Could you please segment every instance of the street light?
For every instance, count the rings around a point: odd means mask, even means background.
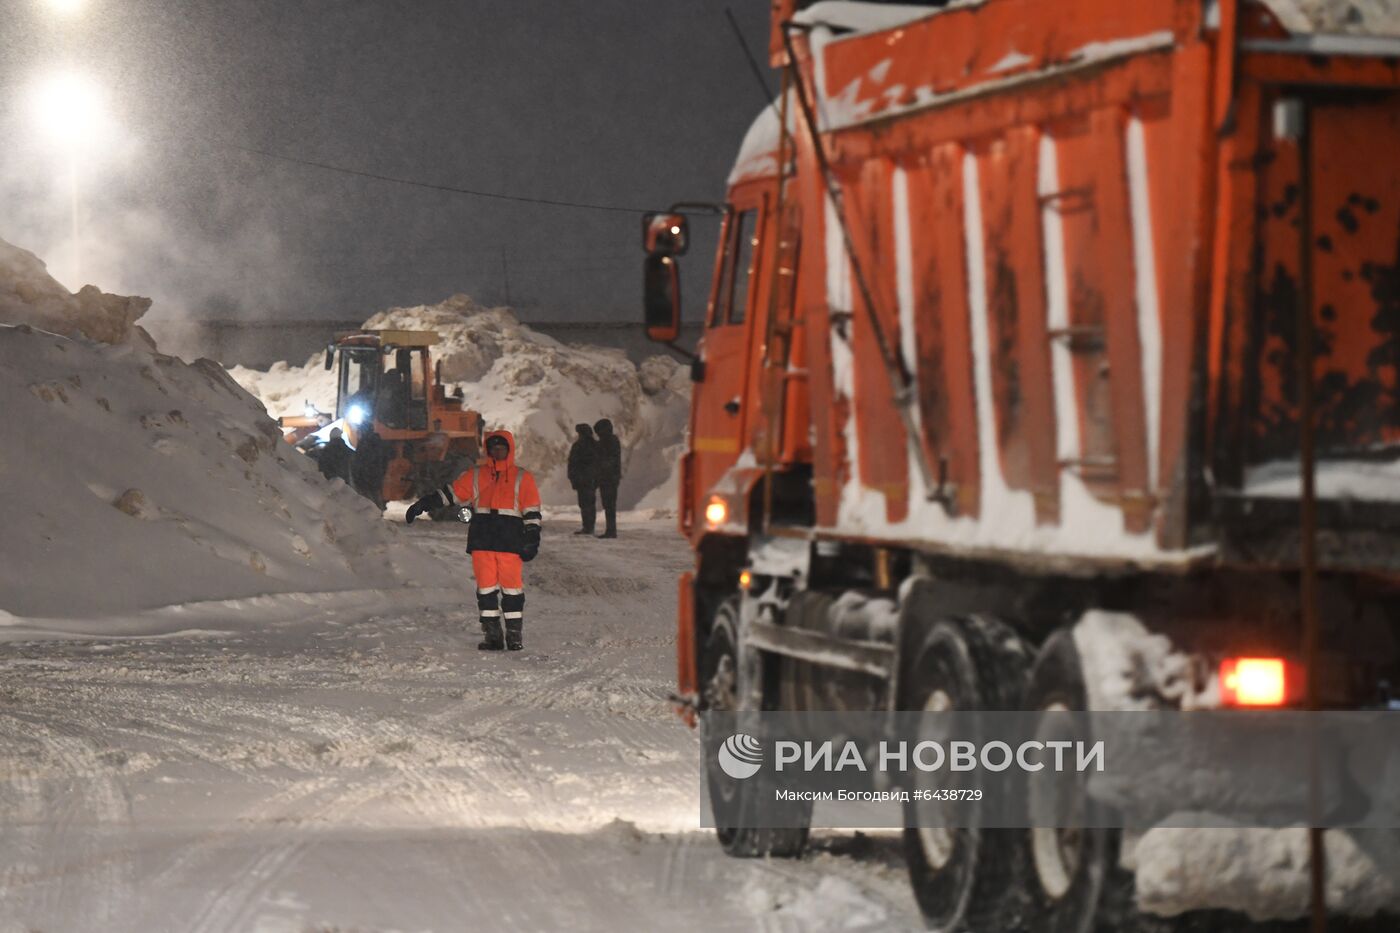
[[[102,94],[97,85],[84,75],[73,73],[59,73],[49,77],[38,85],[35,96],[35,111],[43,130],[51,139],[72,150],[94,139],[102,121]]]
[[[71,278],[75,287],[81,286],[81,248],[78,187],[80,153],[98,140],[104,126],[103,94],[97,84],[84,75],[68,72],[51,75],[36,86],[33,102],[36,117],[41,130],[66,154],[69,172],[72,233],[72,263]],[[81,0],[49,0],[53,2],[77,3]]]
[[[85,4],[85,0],[44,0],[46,6],[54,12],[60,15],[75,15],[80,12]]]

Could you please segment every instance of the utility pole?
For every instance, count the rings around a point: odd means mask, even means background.
[[[509,307],[513,307],[510,289],[510,283],[508,265],[508,261],[506,252],[503,248],[501,251],[501,262],[504,292],[505,296],[505,304]]]

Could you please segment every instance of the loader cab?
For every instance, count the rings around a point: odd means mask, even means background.
[[[431,363],[429,355],[430,337],[411,332],[353,335],[341,339],[332,350],[338,359],[336,417],[345,421],[355,435],[372,425],[382,435],[403,431],[423,431],[429,427],[429,402]]]

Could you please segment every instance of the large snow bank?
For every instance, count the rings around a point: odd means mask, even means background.
[[[0,321],[15,324],[27,324],[64,336],[81,336],[108,343],[122,343],[132,335],[135,323],[150,307],[150,299],[106,294],[89,284],[74,295],[47,274],[44,263],[31,253],[0,240]]]
[[[339,482],[325,483],[308,460],[287,447],[259,404],[210,360],[189,364],[157,352],[134,334],[132,323],[148,303],[86,289],[74,296],[53,280],[33,255],[0,242],[0,467],[0,498],[5,526],[0,545],[0,624],[16,624],[15,616],[68,617],[104,616],[168,605],[277,593],[350,590],[412,581],[427,586],[453,584],[445,566],[405,542],[371,505]],[[43,324],[75,337],[37,329]]]
[[[513,430],[518,441],[520,462],[535,472],[545,503],[564,506],[576,501],[565,471],[568,450],[576,436],[575,425],[610,418],[623,446],[623,478],[619,493],[619,508],[673,508],[676,500],[675,474],[688,418],[690,385],[686,369],[670,357],[656,355],[635,366],[621,350],[563,343],[521,324],[508,308],[484,308],[460,293],[437,305],[395,308],[375,315],[365,322],[366,329],[409,329],[438,331],[443,341],[432,349],[434,360],[441,363],[443,382],[462,387],[468,406],[482,412],[487,427]],[[301,367],[278,363],[265,372],[235,366],[229,374],[262,401],[272,416],[301,412],[307,400],[329,411],[335,402],[334,377],[323,369],[323,355],[317,354]]]

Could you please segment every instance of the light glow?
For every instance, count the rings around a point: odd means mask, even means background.
[[[707,504],[704,511],[706,522],[713,527],[717,527],[725,523],[728,513],[727,503],[719,497],[712,497]]]
[[[351,424],[358,425],[365,423],[368,419],[369,413],[366,407],[358,402],[349,407],[346,418]]]
[[[104,121],[103,95],[101,89],[89,77],[76,73],[59,73],[45,79],[36,86],[33,102],[35,115],[43,132],[56,142],[70,146],[92,141],[98,136]]]
[[[739,574],[739,587],[743,590],[749,590],[752,584],[752,573],[746,569]]]
[[[1284,660],[1279,658],[1227,658],[1221,662],[1219,674],[1221,698],[1224,705],[1242,707],[1275,707],[1284,705],[1287,698],[1287,685],[1286,666]]]
[[[85,0],[44,0],[44,5],[48,7],[54,13],[65,16],[71,16],[80,13],[85,5]]]

